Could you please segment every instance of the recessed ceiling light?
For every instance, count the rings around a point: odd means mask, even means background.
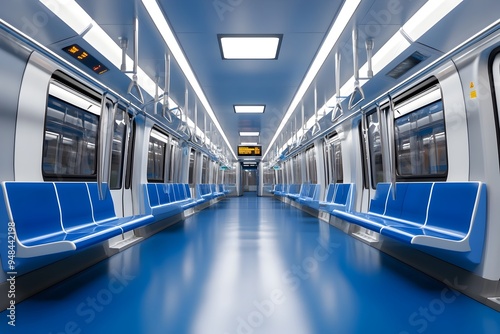
[[[241,144],[239,145],[246,146],[255,146],[259,144],[256,142],[241,142]]]
[[[258,136],[261,134],[258,132],[240,132],[240,134],[239,132],[240,136]]]
[[[277,59],[283,35],[282,34],[276,35],[229,35],[219,34],[218,39],[223,59],[237,59],[241,60],[262,59],[273,60]]]
[[[234,112],[237,113],[264,113],[265,109],[265,105],[234,105]]]

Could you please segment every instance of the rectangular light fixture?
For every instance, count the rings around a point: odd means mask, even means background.
[[[198,81],[173,32],[165,17],[161,8],[156,0],[141,0],[147,12],[167,45],[182,71],[198,97],[203,106],[226,143],[234,158],[236,159],[236,155],[233,150],[215,114]]]
[[[235,105],[233,106],[235,114],[236,113],[264,113],[265,111],[265,105]]]
[[[76,1],[62,0],[39,0],[44,5],[78,34],[83,35],[83,39],[89,43],[98,52],[119,69],[122,61],[122,51],[120,47],[85,11]],[[147,92],[150,96],[155,96],[155,83],[144,71],[141,67],[138,67],[138,81],[141,88]],[[234,157],[236,156],[218,122],[214,118],[214,114],[204,95],[200,95],[200,89],[195,90],[210,116],[219,130]],[[191,82],[195,79],[185,59],[181,59],[180,62],[187,78]],[[178,45],[173,45],[176,39],[168,41],[174,46],[168,46],[175,51],[174,56],[178,56],[179,58],[183,55]],[[169,97],[169,105],[174,108],[178,104]],[[157,24],[161,24],[162,17],[160,12],[157,18]],[[127,63],[130,64],[134,61],[127,55]],[[188,124],[194,128],[194,123],[188,118]],[[197,134],[203,133],[199,128],[195,128]],[[132,79],[132,73],[125,74]],[[159,89],[159,94],[163,94],[163,90]],[[210,139],[206,138],[207,143],[211,143]],[[154,0],[147,2],[151,5]],[[164,19],[166,27],[169,28]]]
[[[413,41],[415,41],[441,20],[464,0],[448,0],[446,1],[428,1],[404,24],[402,28],[409,38]]]
[[[310,85],[314,79],[343,32],[362,0],[346,0],[343,5],[319,50],[304,79],[300,85],[289,107],[269,145],[268,148],[263,157],[265,158],[271,149],[276,140],[294,111],[301,101]]]
[[[255,59],[274,60],[278,58],[279,51],[283,35],[281,34],[259,35],[233,35],[219,34],[218,37],[219,44],[221,51],[222,59],[229,59],[250,60]]]
[[[404,26],[386,42],[373,57],[373,71],[376,73],[381,70],[410,46],[410,41],[415,41],[458,6],[464,0],[452,0],[444,2],[428,1],[403,25]],[[268,148],[263,157],[264,159],[270,151],[289,118],[304,95],[305,91],[319,71],[319,68],[323,63],[326,58],[325,53],[329,53],[337,41],[360,2],[360,0],[346,0],[334,24],[330,30],[326,39],[301,85],[274,136],[270,143]],[[354,83],[354,77],[351,77],[341,88],[341,96],[347,96],[352,90]],[[334,94],[324,106],[335,105],[337,98]],[[365,73],[367,69],[367,63],[361,67],[360,72]],[[292,140],[291,139],[281,149],[285,148]],[[361,87],[367,81],[361,81],[360,83]]]
[[[246,137],[249,136],[247,137],[259,136],[260,134],[260,132],[239,132],[239,135],[242,136]]]
[[[259,144],[256,142],[241,142],[240,145],[243,146],[254,146]]]

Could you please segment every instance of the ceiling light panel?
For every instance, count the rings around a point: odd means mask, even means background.
[[[260,132],[239,132],[240,136],[244,137],[248,137],[259,136],[260,134]]]
[[[274,60],[278,58],[279,50],[281,43],[282,35],[220,35],[219,33],[218,38],[222,56],[223,59],[229,59],[250,60],[255,59]]]
[[[265,111],[265,105],[234,105],[234,112],[237,113],[264,113]]]

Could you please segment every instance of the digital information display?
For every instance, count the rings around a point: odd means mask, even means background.
[[[73,44],[73,45],[63,48],[64,51],[99,75],[100,75],[108,71],[108,68],[99,62],[96,58],[91,55],[77,44]]]
[[[238,156],[259,156],[259,158],[262,154],[262,147],[260,146],[238,146]]]

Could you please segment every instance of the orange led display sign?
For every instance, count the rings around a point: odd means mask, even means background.
[[[108,68],[101,63],[95,58],[77,44],[73,44],[73,45],[63,48],[64,51],[99,75],[100,75],[108,71]]]
[[[259,156],[259,158],[262,154],[262,147],[260,146],[238,146],[238,156]]]

